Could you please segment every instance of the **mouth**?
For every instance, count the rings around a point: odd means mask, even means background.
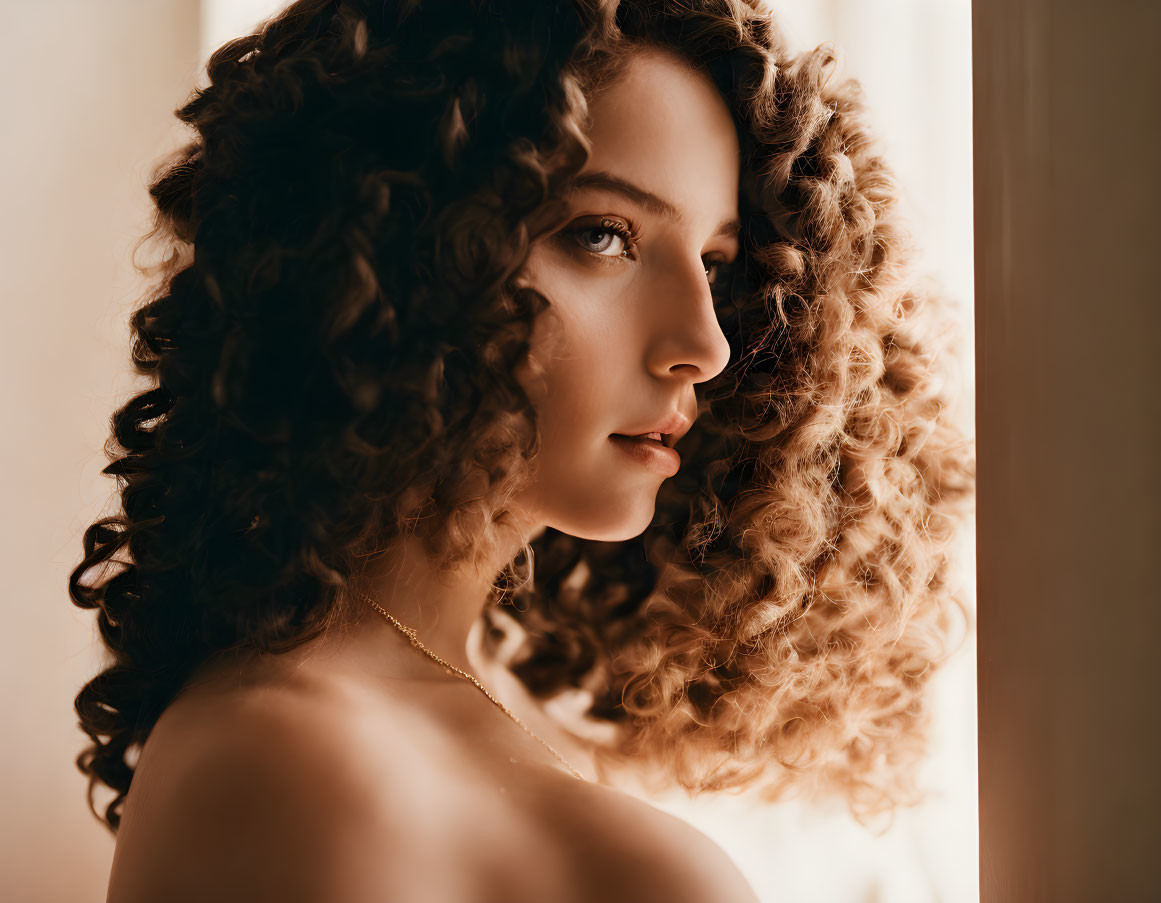
[[[634,440],[659,445],[665,447],[672,447],[672,438],[673,434],[666,434],[658,432],[644,433],[646,434],[631,435],[619,434],[615,433],[610,435],[618,438]]]
[[[664,477],[672,477],[680,470],[680,454],[674,449],[664,444],[663,438],[667,435],[656,432],[632,436],[620,434],[610,434],[612,443],[638,464]]]
[[[667,477],[675,475],[680,467],[680,456],[674,447],[690,428],[692,422],[690,417],[677,410],[673,410],[666,416],[636,424],[646,429],[634,434],[612,433],[609,438],[618,447],[638,462],[657,473]]]

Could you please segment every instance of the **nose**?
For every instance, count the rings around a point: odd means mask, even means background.
[[[699,257],[672,267],[658,288],[654,322],[653,339],[649,347],[647,364],[651,372],[661,378],[669,378],[676,374],[685,375],[694,383],[707,381],[722,372],[729,362],[730,348],[717,317],[710,286],[702,261]]]

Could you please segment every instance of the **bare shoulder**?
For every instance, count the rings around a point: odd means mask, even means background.
[[[528,741],[486,706],[484,727],[472,724],[479,742],[464,743],[462,711],[428,691],[419,706],[396,702],[366,686],[304,670],[299,676],[232,678],[214,688],[184,694],[164,712],[143,750],[126,804],[109,886],[108,903],[268,900],[289,903],[357,903],[387,900],[438,900],[447,903],[521,903],[551,899],[564,903],[754,903],[756,898],[726,853],[693,826],[615,789],[579,782],[557,769],[520,764]],[[484,755],[489,730],[515,737],[517,757]],[[473,695],[454,696],[477,712]]]
[[[108,903],[164,900],[333,901],[340,903],[408,897],[409,872],[396,868],[384,849],[415,849],[428,827],[407,782],[393,777],[407,772],[408,748],[376,720],[359,717],[363,704],[355,689],[297,683],[255,683],[226,690],[180,696],[163,714],[143,750],[125,808],[110,880]]]
[[[618,901],[665,901],[669,903],[756,903],[757,896],[733,861],[719,845],[691,824],[627,794],[606,787],[590,786],[570,804],[560,805],[556,821],[560,839],[570,848],[578,885],[586,888],[586,898],[611,903]]]

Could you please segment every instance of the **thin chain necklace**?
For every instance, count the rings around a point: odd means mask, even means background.
[[[392,615],[363,593],[359,592],[360,596],[392,625],[406,636],[411,645],[444,667],[448,673],[454,673],[475,685],[478,689],[531,737],[539,742],[579,780],[586,781],[584,775],[571,765],[549,744],[532,731],[509,709],[498,700],[474,677],[448,662],[430,650],[420,642],[414,629],[405,626]]]

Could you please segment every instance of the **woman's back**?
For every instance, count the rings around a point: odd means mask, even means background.
[[[511,722],[466,683],[407,678],[379,685],[305,656],[293,655],[226,665],[182,694],[163,714],[142,753],[121,826],[109,889],[109,903],[183,899],[311,901],[415,900],[478,903],[489,901],[743,901],[755,897],[722,850],[693,827],[621,792],[570,777]]]

